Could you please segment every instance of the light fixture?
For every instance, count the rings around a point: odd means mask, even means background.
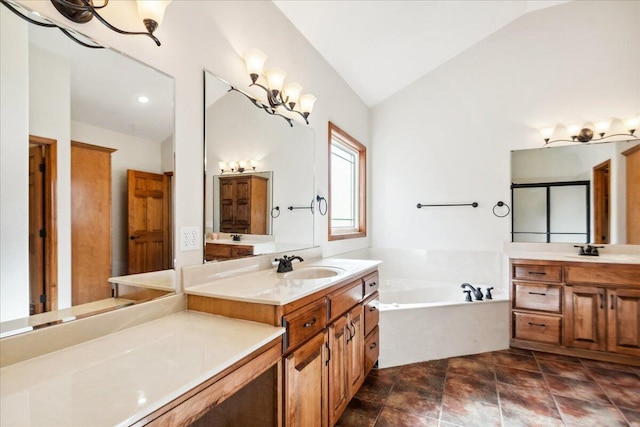
[[[296,83],[285,83],[286,72],[279,68],[271,68],[263,71],[267,57],[263,52],[258,49],[248,49],[243,56],[246,64],[247,70],[252,82],[250,86],[255,86],[259,87],[265,91],[267,95],[267,102],[265,103],[243,91],[233,87],[230,89],[240,92],[245,96],[257,107],[272,115],[276,115],[284,118],[292,126],[293,126],[291,117],[288,117],[288,113],[294,113],[300,115],[304,120],[306,124],[309,124],[308,118],[313,109],[316,97],[310,94],[305,94],[301,95],[302,87]],[[262,75],[266,81],[266,86],[258,82]]]
[[[109,0],[103,0],[103,4],[95,7],[92,0],[50,0],[56,9],[66,18],[76,23],[84,23],[88,22],[95,16],[97,20],[110,29],[120,34],[131,35],[144,35],[149,37],[155,42],[157,46],[161,45],[160,41],[153,34],[162,22],[165,10],[173,0],[137,0],[138,12],[143,23],[148,31],[131,32],[119,29],[104,19],[97,11],[109,5]],[[52,28],[57,28],[68,37],[80,44],[86,47],[93,48],[103,48],[103,46],[95,44],[88,43],[82,40],[83,37],[74,31],[62,27],[47,19],[35,20],[26,15],[29,11],[19,5],[7,0],[0,0],[2,4],[14,13],[29,22],[35,25]],[[25,13],[18,10],[25,9]]]
[[[545,142],[545,145],[557,142],[579,142],[583,143],[592,142],[596,142],[616,136],[632,137],[638,139],[635,132],[640,124],[640,116],[634,116],[624,120],[625,130],[629,133],[617,133],[607,134],[612,123],[612,119],[604,120],[596,122],[593,128],[588,126],[584,126],[580,124],[573,124],[565,126],[571,139],[559,139],[551,140],[554,132],[554,128],[548,127],[539,130]],[[599,138],[593,138],[596,132]]]
[[[258,162],[252,159],[253,160],[246,160],[223,162],[218,162],[218,164],[222,175],[226,172],[237,173],[244,173],[247,169],[247,164],[249,164],[253,171],[256,171],[257,166]]]

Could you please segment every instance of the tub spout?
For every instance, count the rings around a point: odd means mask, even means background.
[[[477,289],[468,283],[464,283],[460,285],[462,286],[460,287],[464,289],[466,287],[470,288],[471,292],[473,292],[474,296],[477,301],[479,301],[483,300],[483,294],[480,287],[477,288]]]

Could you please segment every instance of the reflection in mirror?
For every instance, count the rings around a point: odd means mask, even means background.
[[[173,265],[171,236],[174,114],[173,107],[173,78],[110,49],[88,49],[73,42],[60,33],[34,26],[14,17],[29,39],[22,49],[18,43],[10,54],[15,55],[15,61],[6,62],[3,54],[2,87],[19,87],[24,80],[28,94],[28,139],[3,140],[2,181],[11,180],[15,192],[29,195],[13,207],[23,212],[24,224],[13,224],[25,230],[24,242],[28,241],[28,251],[2,252],[3,266],[13,266],[15,271],[2,271],[2,308],[0,312],[4,334],[6,321],[32,316],[25,324],[31,325],[55,323],[139,302],[171,291],[175,272],[164,273],[159,291],[142,291],[110,283],[109,278],[136,273],[171,269]],[[3,191],[1,204],[15,203],[15,195]],[[28,158],[29,168],[18,172],[5,166],[12,163],[27,165]],[[3,25],[1,37],[9,39],[17,35]]]
[[[230,91],[230,84],[205,71],[204,75],[205,83],[205,261],[229,259],[253,255],[313,247],[313,213],[309,210],[288,210],[287,206],[310,205],[314,197],[314,134],[312,129],[295,122],[292,127],[281,119],[267,114],[255,107],[240,92]],[[229,165],[245,160],[249,166],[252,159],[256,165],[255,172],[239,171],[235,166],[231,172]],[[239,241],[234,241],[231,235],[239,235]]]
[[[629,153],[640,144],[637,140],[592,144],[574,144],[556,147],[513,151],[511,155],[512,209],[513,219],[512,242],[548,242],[625,244],[634,241],[628,236],[629,224],[638,219],[628,210],[627,196],[628,192],[639,187],[638,172],[634,172],[637,162],[630,161]]]

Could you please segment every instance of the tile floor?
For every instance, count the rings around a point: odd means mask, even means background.
[[[640,427],[640,367],[622,365],[517,349],[425,362],[372,371],[337,423],[339,427],[390,426],[568,426],[631,426]]]

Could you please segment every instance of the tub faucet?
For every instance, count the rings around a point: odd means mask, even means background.
[[[281,258],[277,258],[274,260],[279,262],[277,272],[280,273],[288,272],[293,271],[292,262],[292,261],[296,259],[300,261],[301,262],[305,260],[299,256],[291,256],[283,255],[283,257]]]
[[[477,288],[477,289],[472,286],[468,283],[464,283],[460,285],[462,286],[460,287],[464,289],[466,287],[470,288],[471,292],[473,292],[475,299],[475,300],[479,301],[483,300],[483,294],[480,287]]]

